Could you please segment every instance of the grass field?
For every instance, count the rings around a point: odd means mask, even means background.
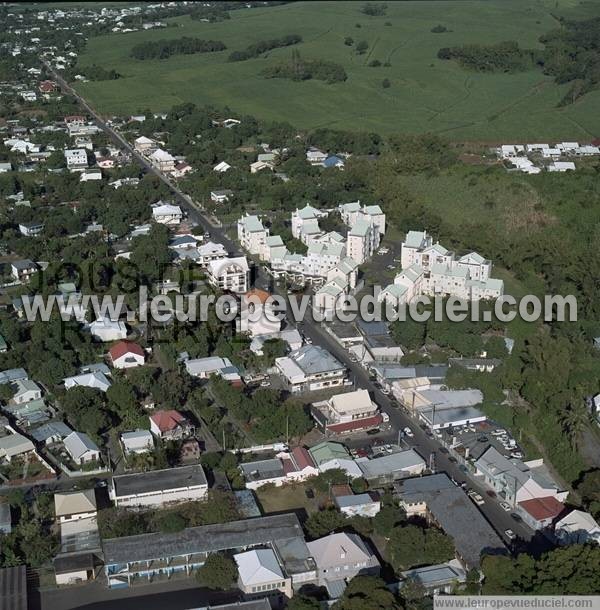
[[[231,20],[213,24],[194,21],[185,16],[170,21],[178,26],[162,30],[107,35],[90,39],[79,65],[97,64],[117,70],[125,77],[119,80],[78,84],[78,89],[103,113],[132,113],[146,109],[165,110],[182,101],[226,107],[264,119],[285,120],[303,129],[322,127],[369,130],[380,132],[437,132],[458,140],[495,141],[543,139],[584,139],[598,134],[597,116],[600,109],[600,91],[593,92],[566,109],[555,108],[566,90],[537,70],[516,74],[481,74],[464,71],[453,62],[437,60],[436,53],[441,47],[473,42],[484,43],[515,40],[525,47],[539,47],[538,36],[558,26],[552,12],[582,18],[600,11],[600,3],[580,3],[573,0],[491,0],[487,2],[459,1],[390,2],[385,17],[368,17],[360,12],[361,2],[300,2],[276,7],[231,11]],[[228,54],[253,42],[292,33],[301,34],[304,42],[296,46],[305,58],[322,58],[344,65],[349,80],[331,85],[316,81],[294,82],[260,77],[261,69],[290,58],[291,49],[277,49],[260,58],[238,63],[226,63]],[[222,53],[173,57],[162,61],[140,61],[128,57],[131,47],[142,41],[184,36],[221,40],[229,47]],[[369,42],[369,51],[360,56],[343,43],[346,36]],[[390,61],[391,66],[375,68],[366,66],[371,60]],[[431,33],[431,28],[440,23],[451,31],[440,34]],[[381,81],[388,77],[392,87],[383,90]]]

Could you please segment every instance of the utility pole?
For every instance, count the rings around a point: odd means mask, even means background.
[[[222,434],[222,443],[223,451],[227,450],[226,449],[225,440],[225,430],[223,427]]]

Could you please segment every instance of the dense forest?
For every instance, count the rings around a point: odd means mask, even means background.
[[[520,48],[517,42],[507,41],[492,45],[474,44],[441,48],[437,55],[440,60],[456,60],[463,68],[485,72],[517,72],[531,69],[536,66],[542,67],[544,73],[554,77],[556,84],[570,83],[571,87],[559,103],[562,106],[572,103],[585,94],[597,88],[600,83],[600,17],[581,21],[561,21],[562,27],[540,37],[540,41],[546,48],[542,51],[529,50]]]
[[[282,48],[294,45],[302,42],[302,37],[297,34],[292,34],[279,38],[261,41],[249,46],[244,51],[235,51],[230,54],[228,60],[232,62],[239,61],[243,61],[260,56],[261,54],[276,48]]]
[[[562,27],[543,36],[539,39],[546,47],[541,60],[543,67],[544,73],[554,76],[556,84],[571,83],[571,87],[559,105],[565,105],[573,102],[586,93],[598,87],[600,83],[600,17],[583,21],[565,21]]]
[[[302,59],[298,51],[294,51],[289,62],[270,67],[263,70],[262,75],[268,78],[282,78],[296,81],[300,81],[312,79],[324,81],[328,83],[342,82],[347,79],[347,74],[342,66],[333,62],[322,60],[310,60]]]
[[[130,55],[135,58],[141,60],[166,59],[174,55],[203,53],[223,51],[227,48],[224,43],[220,41],[205,40],[187,37],[178,39],[150,41],[133,46]]]
[[[455,60],[464,68],[484,72],[506,72],[510,73],[528,70],[533,66],[533,51],[520,49],[518,43],[513,41],[507,41],[492,45],[484,45],[476,44],[443,48],[438,51],[438,58],[445,60]]]

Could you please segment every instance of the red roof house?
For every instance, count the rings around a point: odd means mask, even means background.
[[[55,91],[57,87],[55,83],[53,81],[49,80],[45,80],[40,82],[39,87],[39,91],[43,93],[51,93]]]
[[[116,368],[124,369],[139,366],[145,364],[145,353],[142,347],[135,343],[126,340],[122,340],[115,344],[109,351],[109,355],[112,365]]]
[[[518,503],[519,508],[525,522],[536,530],[542,529],[550,526],[555,519],[564,511],[564,505],[554,497],[548,496],[549,497],[538,498],[522,501]]]
[[[176,410],[161,410],[150,416],[151,432],[159,438],[169,440],[176,440],[184,438],[193,434],[193,428],[188,419]]]

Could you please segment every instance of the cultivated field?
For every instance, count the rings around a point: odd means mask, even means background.
[[[170,21],[178,27],[92,38],[80,60],[80,65],[96,64],[119,71],[125,77],[119,80],[79,84],[78,89],[105,113],[132,113],[146,109],[165,110],[182,101],[226,107],[262,118],[288,121],[302,129],[325,127],[393,132],[436,132],[460,140],[497,141],[536,139],[583,139],[599,135],[600,90],[592,93],[565,109],[555,108],[566,90],[537,70],[516,74],[482,74],[464,71],[453,62],[437,60],[438,48],[467,43],[491,43],[514,39],[527,48],[539,47],[538,36],[558,26],[555,14],[584,18],[600,12],[600,4],[582,3],[569,0],[491,0],[487,2],[389,2],[386,16],[371,18],[359,12],[363,2],[301,2],[268,8],[231,11],[231,20],[213,24],[194,21],[186,16]],[[237,63],[226,63],[229,53],[252,43],[293,33],[301,34],[304,42],[295,46],[304,58],[319,58],[342,64],[348,75],[347,82],[330,85],[317,81],[294,82],[260,77],[262,69],[290,58],[292,48],[278,49],[256,59]],[[224,41],[228,48],[225,52],[173,57],[167,60],[141,61],[128,57],[131,47],[142,41],[184,36]],[[369,42],[369,50],[361,56],[343,42],[346,36]],[[430,29],[440,23],[450,31],[435,35]],[[392,64],[388,67],[368,67],[373,59]],[[386,90],[380,85],[385,77],[392,83]]]

